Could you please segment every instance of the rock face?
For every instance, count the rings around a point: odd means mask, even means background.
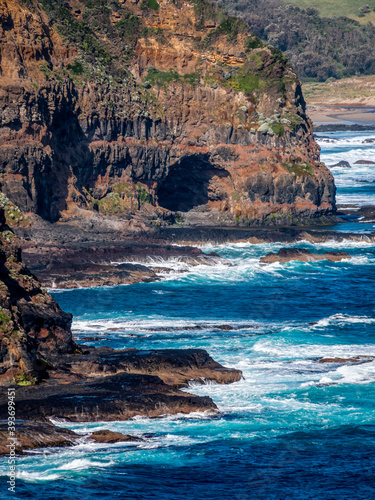
[[[327,252],[323,254],[314,254],[309,251],[305,249],[293,248],[281,248],[278,253],[270,253],[260,259],[260,263],[267,263],[267,264],[276,262],[285,263],[292,261],[311,262],[323,260],[327,260],[331,262],[338,262],[342,260],[351,258],[349,254],[345,252]]]
[[[213,224],[283,224],[327,216],[335,210],[335,189],[332,175],[319,160],[319,148],[314,140],[298,78],[280,52],[265,46],[251,34],[243,22],[229,17],[203,1],[162,0],[158,2],[101,2],[98,9],[95,2],[70,0],[63,3],[56,0],[1,0],[0,5],[1,30],[0,35],[0,183],[1,191],[24,212],[34,212],[51,221],[92,210],[134,218],[138,214],[143,220],[161,223],[173,220],[173,214],[182,212],[185,222]]]
[[[4,213],[0,208],[0,359],[0,385],[15,379],[18,383],[29,384],[44,376],[51,353],[59,355],[73,352],[78,348],[73,340],[70,328],[72,316],[62,311],[58,305],[27,269],[22,262],[18,240],[5,224]]]

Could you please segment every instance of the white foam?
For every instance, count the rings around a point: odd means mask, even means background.
[[[60,479],[64,476],[62,474],[54,473],[50,473],[48,470],[43,472],[31,472],[24,470],[17,470],[16,477],[24,481],[32,483],[37,483],[51,481],[55,481]]]
[[[185,329],[196,329],[201,331],[205,329],[210,331],[219,325],[228,325],[234,330],[238,328],[242,329],[247,327],[251,328],[264,326],[259,323],[251,320],[247,321],[237,321],[220,319],[216,321],[208,320],[196,320],[196,321],[181,319],[172,319],[158,315],[156,316],[137,320],[124,318],[93,320],[74,320],[72,327],[72,331],[76,334],[94,332],[99,335],[103,334],[103,340],[107,338],[104,334],[113,333],[119,334],[122,332],[131,332],[136,331],[140,337],[149,336],[146,332],[150,332],[167,331],[175,329],[178,331]]]
[[[274,341],[262,339],[253,344],[252,351],[267,356],[274,356],[280,359],[299,359],[303,358],[318,359],[327,357],[332,358],[351,358],[359,355],[370,356],[375,356],[375,344],[363,344],[359,345],[353,344],[336,344],[332,345],[318,344],[291,344],[284,340]]]
[[[358,323],[363,324],[375,324],[375,318],[371,318],[367,316],[357,316],[345,315],[340,313],[331,316],[327,318],[324,318],[318,321],[312,328],[325,328],[331,325],[336,325],[342,326],[348,324],[354,324]]]
[[[93,461],[89,459],[85,458],[75,459],[62,465],[56,468],[58,469],[56,470],[73,471],[91,469],[96,467],[100,468],[111,467],[114,463],[113,461],[101,462],[97,461]]]

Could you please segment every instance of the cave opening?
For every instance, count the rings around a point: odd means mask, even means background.
[[[216,175],[222,176],[229,175],[226,171],[213,167],[206,155],[192,156],[181,160],[170,167],[169,172],[165,179],[161,182],[157,190],[158,202],[160,206],[174,212],[187,212],[201,205],[206,205],[210,198],[209,188],[212,177]]]

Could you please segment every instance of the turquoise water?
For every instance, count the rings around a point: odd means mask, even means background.
[[[282,244],[206,246],[204,251],[215,251],[230,261],[231,265],[189,267],[177,260],[167,263],[176,271],[159,282],[116,287],[54,292],[54,297],[64,309],[74,314],[74,333],[79,342],[89,336],[100,337],[93,345],[109,345],[117,348],[134,347],[141,349],[194,347],[207,349],[212,356],[226,366],[240,368],[245,379],[229,386],[192,384],[191,393],[212,396],[220,411],[217,415],[198,414],[170,416],[158,419],[136,418],[126,422],[63,424],[79,432],[106,428],[145,437],[145,442],[108,445],[88,444],[84,437],[79,445],[70,449],[37,451],[18,459],[17,497],[41,499],[98,498],[182,500],[187,497],[195,500],[212,499],[375,499],[374,471],[375,427],[375,362],[348,365],[318,363],[324,357],[375,356],[375,314],[374,283],[375,243],[347,242],[313,245],[305,242],[294,245],[319,252],[333,249],[347,251],[353,259],[335,263],[321,262],[260,265],[259,258],[270,251],[277,251]],[[375,184],[359,182],[375,176],[375,167],[357,166],[349,171],[334,168],[340,203],[352,203],[356,198],[375,201]],[[330,164],[343,159],[374,159],[375,149],[360,142],[373,136],[369,133],[360,138],[347,134],[326,134],[338,139],[335,143],[322,142],[322,159]],[[346,222],[338,230],[345,226],[364,234],[373,228],[372,223]],[[218,325],[231,324],[232,330],[221,330]],[[6,464],[2,462],[0,473],[5,474]]]

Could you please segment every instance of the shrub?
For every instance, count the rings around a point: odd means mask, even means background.
[[[284,126],[280,123],[275,123],[270,125],[274,133],[280,137],[283,137],[285,133],[285,131]]]
[[[146,5],[147,5],[148,8],[154,10],[154,11],[158,11],[159,9],[159,3],[155,0],[148,0]]]

